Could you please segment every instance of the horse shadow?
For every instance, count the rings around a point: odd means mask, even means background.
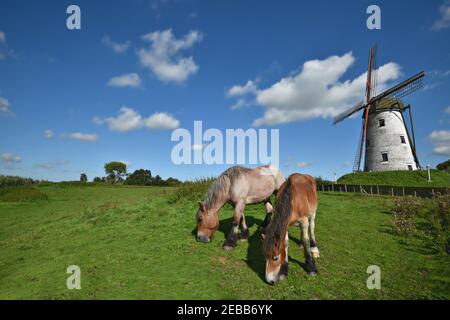
[[[252,216],[245,216],[246,222],[249,229],[256,224],[258,227],[256,231],[249,235],[248,241],[248,246],[247,253],[246,257],[243,259],[246,263],[261,279],[265,281],[265,260],[263,256],[262,247],[262,241],[260,229],[259,227],[263,224],[263,220],[256,218]],[[219,226],[217,232],[223,233],[225,240],[229,234],[231,230],[233,221],[233,217],[224,219],[220,219]],[[195,225],[191,233],[193,237],[196,237],[197,232],[197,228]],[[246,244],[239,241],[238,242],[237,246]]]
[[[222,233],[224,237],[225,240],[231,231],[234,218],[232,217],[224,219],[220,219],[219,224],[217,231],[218,232]],[[257,224],[259,227],[262,223],[262,220],[258,219],[251,216],[246,216],[245,219],[246,219],[247,227],[250,229],[253,225]],[[194,227],[191,232],[191,234],[195,239],[197,235],[197,226],[194,226]]]
[[[258,228],[254,233],[249,236],[248,241],[248,246],[246,258],[244,260],[250,269],[256,273],[264,282],[265,280],[265,259],[263,255],[262,245],[262,241],[260,228]],[[261,226],[263,221],[259,219],[255,219],[255,223],[257,222],[259,226]]]

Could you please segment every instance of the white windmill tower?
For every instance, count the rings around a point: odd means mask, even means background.
[[[416,170],[420,168],[416,152],[413,124],[410,105],[406,106],[400,99],[422,87],[425,74],[423,71],[376,96],[377,74],[378,70],[376,61],[377,47],[370,48],[366,88],[366,99],[353,107],[334,117],[334,125],[359,111],[363,110],[363,117],[361,135],[357,153],[354,162],[353,171],[359,171],[361,162],[363,148],[365,147],[365,156],[364,171],[412,170]],[[411,134],[406,126],[404,112],[409,111]]]

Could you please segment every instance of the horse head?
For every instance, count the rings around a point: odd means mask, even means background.
[[[201,242],[210,242],[215,232],[218,228],[219,224],[218,211],[214,209],[207,209],[203,202],[199,202],[199,206],[196,217],[197,221],[197,240]]]

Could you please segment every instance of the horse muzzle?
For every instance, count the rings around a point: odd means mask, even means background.
[[[267,283],[271,285],[275,285],[275,284],[278,280],[278,276],[275,272],[271,272],[266,274],[266,279]]]
[[[197,235],[197,241],[200,242],[206,243],[210,242],[210,240],[207,236],[203,235]]]

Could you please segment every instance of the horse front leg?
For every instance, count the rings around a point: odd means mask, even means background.
[[[235,206],[235,211],[232,224],[232,227],[228,237],[225,241],[223,247],[223,249],[228,251],[229,250],[233,249],[236,245],[238,237],[239,228],[239,224],[241,220],[245,206],[245,202],[241,201],[242,202],[238,202]]]
[[[315,237],[315,217],[316,213],[314,212],[313,212],[310,217],[309,219],[309,223],[310,241],[311,253],[314,258],[319,258],[320,256],[320,251],[319,251]]]
[[[245,214],[242,212],[240,227],[241,225],[241,233],[239,237],[239,240],[246,241],[244,240],[248,240],[249,236],[249,231],[246,222],[245,218]]]
[[[284,241],[284,251],[285,259],[282,265],[281,266],[279,274],[279,279],[281,280],[285,279],[288,275],[288,262],[289,258],[288,256],[289,238],[288,231],[286,231],[286,233]]]
[[[309,218],[305,217],[301,219],[301,232],[302,244],[304,248],[305,260],[305,268],[308,274],[312,276],[316,275],[318,272],[314,259],[311,252],[310,241],[308,233],[309,225]]]
[[[265,203],[266,211],[266,215],[264,220],[260,228],[262,234],[265,234],[265,231],[271,220],[272,215],[273,211],[273,206],[269,198]]]

